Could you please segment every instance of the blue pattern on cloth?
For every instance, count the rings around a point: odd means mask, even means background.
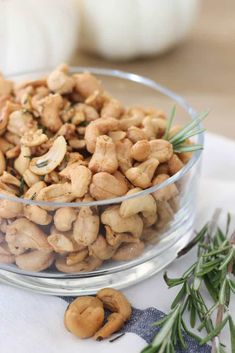
[[[159,329],[151,326],[152,323],[164,317],[164,313],[155,308],[151,307],[146,309],[142,310],[141,309],[133,308],[131,319],[126,323],[122,330],[119,331],[120,335],[122,333],[129,332],[134,333],[144,339],[147,343],[151,343],[156,333]],[[186,349],[181,349],[179,348],[175,351],[178,353],[211,353],[211,346],[207,345],[200,346],[198,342],[192,337],[187,334],[183,334],[187,347]],[[69,303],[70,303],[77,297],[60,297]],[[106,318],[108,314],[106,311]]]

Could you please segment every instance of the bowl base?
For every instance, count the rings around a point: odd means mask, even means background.
[[[152,276],[161,270],[173,261],[177,257],[177,253],[189,242],[192,234],[192,227],[190,227],[178,240],[173,246],[157,256],[137,266],[123,270],[110,274],[106,273],[99,276],[78,278],[73,277],[64,279],[58,278],[45,278],[29,276],[19,274],[3,270],[0,270],[0,282],[31,291],[48,295],[71,296],[95,294],[100,289],[106,287],[113,287],[117,289],[121,289],[135,284]]]

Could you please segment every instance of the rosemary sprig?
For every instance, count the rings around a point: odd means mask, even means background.
[[[199,144],[190,144],[186,142],[189,138],[194,136],[200,134],[206,130],[202,128],[200,128],[200,123],[201,123],[203,119],[205,119],[208,114],[208,112],[203,112],[198,115],[193,121],[185,125],[182,129],[172,136],[170,136],[170,132],[173,122],[175,115],[176,109],[175,105],[172,109],[169,120],[168,121],[165,133],[162,138],[168,141],[172,144],[174,152],[177,153],[181,153],[197,151],[198,150],[203,149],[203,146]]]
[[[200,346],[210,341],[212,342],[212,353],[225,353],[225,347],[220,340],[220,333],[227,324],[230,331],[232,353],[235,353],[235,325],[229,310],[230,299],[231,295],[235,293],[235,282],[233,277],[233,273],[235,258],[235,232],[228,238],[230,219],[230,215],[228,215],[226,229],[224,232],[215,224],[218,219],[218,210],[210,222],[207,223],[196,235],[192,242],[177,255],[181,256],[190,250],[196,244],[198,244],[198,256],[196,262],[178,278],[169,278],[166,272],[164,275],[164,279],[169,288],[177,286],[182,286],[171,305],[171,311],[161,320],[152,324],[160,328],[152,343],[143,349],[141,353],[174,353],[177,346],[185,348],[184,333],[187,333],[199,341]],[[193,329],[196,325],[199,332],[205,330],[207,334],[204,338],[201,338],[190,331],[185,323],[184,318],[185,312],[189,310],[190,324]],[[208,308],[202,296],[201,289],[204,284],[213,301],[213,305]],[[217,315],[214,320],[214,313]]]

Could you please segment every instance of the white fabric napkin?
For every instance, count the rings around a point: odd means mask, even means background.
[[[75,353],[80,352],[84,353],[93,352],[99,353],[126,352],[138,353],[147,344],[141,337],[133,333],[127,333],[121,338],[113,343],[108,341],[100,342],[95,342],[91,339],[81,341],[65,330],[63,323],[63,315],[68,304],[61,298],[40,295],[0,284],[0,352],[9,353],[16,351],[20,353],[26,352],[41,353]],[[203,161],[201,185],[199,195],[197,222],[198,227],[210,218],[216,207],[221,207],[233,214],[235,218],[235,142],[219,136],[207,134]],[[154,307],[166,313],[177,289],[168,290],[162,278],[163,271],[160,273],[136,285],[124,290],[124,292],[135,308],[144,309]],[[169,275],[174,276],[180,275],[194,260],[194,251],[168,266]],[[227,332],[224,337],[225,342],[229,342]],[[235,312],[235,300],[232,304]]]

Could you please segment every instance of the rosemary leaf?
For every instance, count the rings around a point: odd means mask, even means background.
[[[230,333],[231,345],[232,353],[235,353],[235,326],[232,318],[229,314],[229,325]]]
[[[221,270],[226,267],[233,258],[234,256],[234,250],[232,247],[222,263],[221,264],[219,268],[219,270]]]
[[[173,122],[174,116],[175,118],[176,106],[174,105],[171,111],[170,117],[167,123],[167,126],[164,134],[162,138],[163,139],[168,140],[169,133]]]
[[[214,337],[219,335],[219,334],[226,324],[229,318],[228,314],[219,326],[218,326],[208,334],[205,338],[201,340],[200,345],[203,345],[209,341]]]
[[[203,148],[203,146],[198,144],[193,144],[195,145],[187,145],[181,146],[177,147],[179,146],[174,147],[174,152],[177,153],[194,152],[192,151],[202,150]]]

